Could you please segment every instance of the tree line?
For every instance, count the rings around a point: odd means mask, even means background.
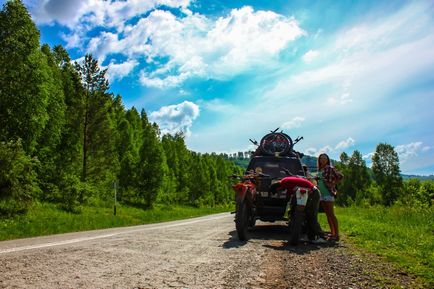
[[[356,150],[350,156],[344,152],[340,156],[340,161],[335,164],[337,168],[344,174],[344,178],[338,186],[339,195],[336,202],[341,205],[349,205],[353,204],[362,205],[370,205],[381,204],[387,206],[395,204],[428,207],[434,205],[434,181],[422,181],[415,179],[403,181],[400,172],[400,167],[398,154],[390,144],[384,143],[379,143],[372,157],[372,168],[368,168],[360,152]]]
[[[228,176],[239,171],[238,167],[224,157],[214,154],[198,154],[187,149],[183,134],[161,135],[158,125],[149,121],[145,109],[139,111],[135,108],[125,109],[121,96],[110,93],[106,72],[91,55],[86,55],[82,63],[73,63],[67,51],[60,45],[52,47],[45,44],[41,46],[39,32],[22,2],[18,0],[5,2],[0,15],[0,215],[11,215],[23,212],[35,201],[47,201],[57,203],[65,210],[75,211],[83,204],[102,204],[113,198],[113,184],[118,184],[120,201],[148,209],[156,202],[171,204],[209,205],[224,204],[232,201],[233,197]]]

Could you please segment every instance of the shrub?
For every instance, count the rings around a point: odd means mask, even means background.
[[[27,155],[23,149],[20,138],[18,140],[6,142],[0,142],[0,215],[9,216],[26,212],[35,197],[40,191],[38,186],[36,168],[39,164],[38,160]]]

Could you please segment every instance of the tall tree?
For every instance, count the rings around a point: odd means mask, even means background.
[[[38,165],[37,160],[26,155],[22,147],[20,139],[16,141],[0,142],[0,216],[11,216],[18,213],[24,213],[34,198],[39,192],[39,188],[37,182],[37,176],[34,167]]]
[[[60,180],[59,175],[58,159],[63,158],[61,148],[59,147],[61,140],[62,132],[65,122],[65,111],[66,107],[64,99],[61,72],[58,66],[49,46],[46,44],[42,46],[41,50],[47,60],[49,68],[48,73],[48,77],[46,81],[46,85],[49,96],[46,110],[48,114],[48,119],[37,145],[37,150],[36,154],[41,162],[41,166],[40,179],[42,187],[46,194],[50,191],[55,190]]]
[[[109,181],[113,181],[118,171],[118,163],[115,148],[115,139],[113,123],[111,118],[113,115],[113,96],[107,92],[109,85],[105,75],[107,71],[106,69],[101,70],[98,65],[98,61],[89,54],[86,54],[83,64],[76,64],[76,68],[80,75],[83,83],[85,96],[84,103],[83,135],[82,170],[82,182],[89,180],[95,183],[99,183]]]
[[[402,185],[402,179],[400,175],[399,158],[393,146],[385,143],[381,143],[377,145],[376,150],[372,158],[372,168],[376,182],[380,186],[382,194],[383,202],[386,205],[390,205],[397,200],[401,191]]]
[[[169,170],[169,174],[171,185],[175,190],[174,192],[174,198],[175,202],[180,203],[184,203],[189,201],[188,197],[189,187],[189,175],[191,171],[190,168],[191,153],[188,150],[185,143],[184,136],[182,133],[177,133],[174,135],[167,134],[162,137],[162,143],[167,161],[167,165]]]
[[[142,141],[141,134],[142,134],[141,121],[140,115],[134,107],[126,112],[118,127],[119,138],[118,145],[118,153],[120,162],[119,181],[121,197],[124,201],[134,202],[135,191],[137,190],[138,180],[138,175],[139,153]]]
[[[147,116],[143,109],[141,113],[142,129],[142,139],[143,141],[140,150],[140,160],[138,166],[138,198],[146,208],[152,207],[153,204],[157,198],[163,184],[164,169],[163,162],[164,160],[163,149],[157,135],[157,126],[149,123]]]
[[[6,2],[0,14],[0,127],[0,134],[3,140],[22,138],[24,150],[32,154],[48,120],[48,115],[46,110],[49,97],[49,68],[45,58],[39,48],[39,33],[28,12],[20,0],[13,0]]]
[[[370,184],[370,179],[367,168],[366,163],[363,159],[361,154],[359,151],[355,150],[350,158],[348,162],[348,168],[347,172],[346,179],[350,181],[349,191],[347,192],[349,197],[354,201],[355,201],[358,195],[363,196],[366,189]]]
[[[61,72],[60,78],[62,86],[66,108],[65,115],[65,123],[62,131],[60,148],[62,148],[62,157],[58,161],[58,166],[61,172],[80,177],[82,176],[82,162],[83,140],[83,123],[85,112],[85,93],[80,76],[72,64],[68,53],[62,46],[58,45],[53,48],[53,56],[56,64]]]

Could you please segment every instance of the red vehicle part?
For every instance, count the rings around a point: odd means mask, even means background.
[[[243,202],[247,198],[247,202],[252,202],[254,198],[254,194],[256,191],[255,185],[249,180],[239,183],[235,184],[233,187],[236,193],[236,204]]]
[[[243,177],[242,181],[234,185],[233,188],[236,193],[236,213],[235,220],[237,232],[240,240],[244,241],[247,240],[247,232],[248,228],[254,226],[255,219],[254,218],[254,205],[256,194],[256,186],[254,182],[255,175],[247,175]]]

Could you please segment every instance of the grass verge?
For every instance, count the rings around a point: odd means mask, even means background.
[[[227,212],[233,209],[231,206],[225,206],[210,208],[198,208],[186,206],[169,206],[157,205],[154,209],[145,210],[137,208],[120,205],[117,206],[117,213],[115,217],[113,214],[113,208],[95,207],[83,207],[80,214],[69,213],[58,209],[55,205],[48,203],[37,203],[29,210],[27,214],[8,219],[0,219],[0,240],[6,240],[62,233],[127,226],[137,225],[167,221],[177,220],[223,212]]]
[[[421,278],[427,284],[428,288],[434,288],[434,208],[420,208],[394,207],[386,208],[379,206],[370,208],[350,207],[346,208],[336,207],[336,214],[339,221],[340,229],[346,240],[367,251],[376,254],[385,258],[411,274]],[[323,228],[328,228],[324,214],[320,214]]]

